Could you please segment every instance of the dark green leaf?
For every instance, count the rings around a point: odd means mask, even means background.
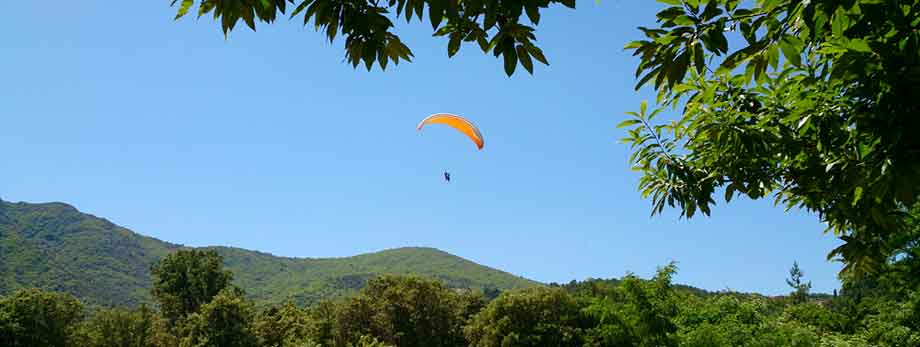
[[[518,60],[517,55],[512,42],[508,44],[503,44],[502,52],[504,60],[504,69],[507,75],[510,76],[514,73]]]
[[[436,30],[440,24],[442,20],[444,12],[444,2],[447,0],[428,0],[429,12],[429,17],[433,30]]]
[[[549,65],[549,64],[543,53],[541,49],[535,46],[531,45],[524,45],[527,50],[530,56],[531,56],[538,61],[545,65]]]
[[[521,64],[529,73],[533,74],[533,63],[529,54],[526,49],[522,45],[518,45],[516,49],[517,51],[517,56]]]
[[[450,36],[450,37],[448,45],[448,55],[449,57],[453,57],[458,51],[460,47],[462,37],[458,34],[454,34]]]

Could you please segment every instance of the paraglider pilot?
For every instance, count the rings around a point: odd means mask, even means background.
[[[446,182],[450,182],[450,173],[445,171],[444,174],[444,178]]]

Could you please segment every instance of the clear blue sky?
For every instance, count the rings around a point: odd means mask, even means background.
[[[789,291],[784,282],[791,262],[798,260],[815,290],[828,292],[839,285],[835,275],[841,265],[827,262],[824,255],[839,242],[823,232],[817,218],[803,212],[785,213],[768,201],[738,201],[717,207],[712,218],[679,219],[674,211],[650,219],[650,204],[635,191],[638,175],[627,169],[628,148],[616,142],[624,133],[614,126],[650,94],[633,92],[635,59],[621,47],[639,36],[636,26],[652,24],[658,5],[651,1],[580,1],[578,10],[555,8],[545,12],[537,35],[552,65],[536,67],[536,75],[504,76],[500,60],[482,54],[473,43],[449,61],[444,40],[430,38],[430,24],[400,24],[402,37],[414,49],[415,61],[384,72],[353,69],[343,61],[342,40],[329,45],[321,35],[295,21],[281,20],[254,33],[242,27],[226,41],[211,18],[172,20],[175,9],[163,1],[65,1],[46,6],[20,1],[0,1],[0,13],[13,14],[0,21],[4,47],[0,59],[0,199],[33,202],[62,201],[144,234],[185,245],[230,245],[287,256],[310,257],[344,256],[402,246],[431,246],[535,280],[560,282],[591,277],[619,277],[630,271],[646,277],[671,259],[679,262],[677,281],[709,289],[729,289],[777,294]],[[481,127],[487,146],[480,152],[459,134],[437,125],[416,133],[415,123],[432,112],[452,112],[467,116]],[[442,170],[453,172],[453,183],[442,182]]]

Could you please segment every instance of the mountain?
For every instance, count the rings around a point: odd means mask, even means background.
[[[62,203],[13,203],[0,200],[0,295],[25,287],[34,287],[71,293],[92,305],[113,306],[134,306],[152,301],[149,291],[151,285],[150,266],[168,253],[184,247],[138,234],[104,219],[82,213],[72,206]],[[265,253],[230,247],[206,247],[215,250],[224,257],[226,267],[234,273],[234,282],[260,303],[272,303],[292,299],[303,304],[311,304],[323,299],[341,296],[361,288],[369,278],[381,274],[412,274],[441,280],[450,287],[465,288],[509,289],[540,285],[536,282],[484,266],[433,248],[401,248],[343,258],[297,258],[279,257]]]

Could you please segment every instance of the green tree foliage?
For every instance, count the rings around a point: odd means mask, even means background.
[[[94,313],[90,319],[83,323],[81,330],[83,340],[81,345],[88,347],[150,347],[157,346],[156,342],[157,328],[163,324],[157,321],[164,319],[156,312],[144,305],[135,310],[128,310],[119,308],[100,310]]]
[[[594,325],[591,318],[583,312],[584,304],[562,289],[541,287],[512,292],[505,292],[486,306],[480,313],[476,315],[465,329],[466,336],[471,347],[582,346],[587,339],[587,332]]]
[[[448,37],[447,52],[449,57],[455,55],[463,43],[476,42],[483,52],[503,57],[505,71],[510,77],[518,64],[532,74],[534,61],[549,65],[542,51],[536,44],[535,27],[539,23],[542,11],[552,5],[560,4],[570,8],[575,8],[575,0],[492,1],[476,0],[296,0],[227,1],[213,0],[173,0],[172,5],[179,5],[176,19],[184,16],[197,4],[197,16],[212,14],[227,35],[241,19],[252,30],[256,30],[256,21],[271,23],[280,15],[285,16],[289,10],[291,18],[302,16],[304,26],[312,22],[316,30],[322,30],[331,43],[339,34],[345,37],[346,58],[355,68],[362,62],[369,71],[375,62],[384,70],[390,61],[397,65],[400,60],[411,60],[413,54],[394,31],[394,20],[404,18],[409,24],[415,16],[421,23],[427,18],[435,35]]]
[[[656,276],[647,280],[630,275],[618,280],[590,280],[566,285],[507,291],[486,304],[482,293],[452,291],[433,281],[416,278],[387,276],[372,280],[368,288],[351,298],[325,302],[305,310],[291,303],[275,306],[256,314],[253,304],[235,287],[227,287],[200,308],[172,324],[159,312],[143,307],[131,311],[120,309],[95,311],[87,321],[80,322],[82,307],[70,296],[36,290],[22,290],[9,297],[0,297],[0,346],[135,346],[154,347],[211,346],[319,347],[472,346],[550,346],[583,347],[622,346],[743,347],[801,346],[806,347],[914,347],[920,340],[920,298],[917,288],[901,288],[900,276],[879,276],[848,279],[839,296],[811,295],[806,303],[796,304],[786,298],[727,292],[711,293],[670,284],[675,268],[673,264],[661,268]]]
[[[310,335],[314,340],[324,346],[335,346],[335,335],[337,330],[336,326],[338,306],[334,301],[326,300],[317,304],[308,310],[309,316],[313,323]]]
[[[455,296],[458,319],[464,326],[470,322],[476,314],[478,314],[488,303],[485,291],[478,291],[470,290],[468,291],[461,291]]]
[[[209,302],[200,307],[196,312],[190,314],[182,320],[179,334],[181,337],[179,347],[251,347],[258,346],[258,338],[253,330],[254,310],[252,303],[246,300],[241,290],[232,287],[228,287],[220,292]]]
[[[878,312],[867,317],[866,322],[868,333],[868,341],[882,345],[902,347],[920,345],[920,291],[914,290],[903,302],[888,300],[880,302],[876,307]]]
[[[678,338],[681,346],[697,347],[762,346],[817,346],[819,341],[818,335],[806,325],[781,321],[775,309],[776,304],[770,299],[758,296],[717,295],[706,299],[695,297],[685,297],[679,314],[675,320],[678,326]]]
[[[178,347],[193,346],[340,347],[439,346],[454,347],[563,346],[588,347],[615,346],[766,347],[770,346],[913,347],[920,344],[920,281],[917,277],[920,234],[917,205],[908,214],[904,240],[876,273],[843,276],[844,286],[838,295],[812,294],[800,268],[794,263],[788,280],[797,299],[726,292],[714,293],[671,283],[677,267],[672,263],[659,269],[653,278],[646,280],[630,274],[621,279],[595,280],[506,291],[490,302],[482,290],[450,289],[444,282],[412,277],[386,276],[371,279],[361,291],[351,297],[322,302],[305,310],[290,302],[258,312],[240,289],[228,284],[232,276],[221,268],[221,257],[214,251],[181,251],[166,257],[154,267],[154,273],[183,280],[162,281],[152,290],[191,302],[199,302],[197,309],[174,310],[176,319],[170,320],[165,308],[159,312],[143,306],[137,309],[95,309],[83,322],[83,306],[73,296],[34,289],[20,290],[7,297],[0,296],[0,346],[57,346]],[[224,287],[213,297],[201,288]]]
[[[229,286],[232,278],[232,273],[223,269],[223,258],[212,250],[199,250],[191,249],[177,251],[167,256],[153,266],[151,271],[154,279],[152,292],[165,316],[174,322],[187,315],[196,312],[203,305],[209,302],[220,292]]]
[[[462,330],[470,305],[461,303],[457,294],[446,288],[440,282],[414,277],[381,276],[370,281],[360,294],[343,302],[336,313],[335,347],[358,343],[362,335],[373,336],[386,343],[402,347],[446,346],[465,346]]]
[[[291,346],[307,341],[310,336],[311,328],[311,323],[309,315],[306,311],[298,307],[291,302],[284,303],[286,304],[273,306],[261,312],[255,320],[253,327],[254,332],[258,338],[260,346],[271,347],[278,347]]]
[[[920,271],[920,221],[920,206],[915,205],[909,215],[907,232],[898,237],[905,239],[895,251],[893,256],[886,261],[878,273],[868,276],[849,276],[844,278],[844,285],[839,296],[830,303],[831,310],[840,315],[841,332],[861,335],[868,343],[884,346],[910,346],[920,344],[920,279],[917,275]]]
[[[620,126],[631,128],[625,141],[633,147],[632,163],[643,175],[639,184],[642,196],[652,199],[654,215],[666,206],[679,207],[684,217],[710,213],[717,190],[723,190],[726,203],[738,194],[757,199],[773,195],[778,203],[814,211],[845,243],[828,255],[846,261],[845,271],[875,271],[904,241],[906,211],[920,195],[920,137],[912,135],[920,133],[920,49],[920,1],[838,0],[758,0],[745,7],[740,0],[659,0],[669,6],[659,12],[657,27],[641,29],[647,38],[626,45],[639,56],[637,88],[650,83],[658,93],[659,108],[648,112],[645,104]],[[655,123],[654,117],[670,106],[681,114],[671,122]],[[729,42],[741,43],[730,49]],[[734,33],[734,41],[725,36]]]
[[[655,277],[650,281],[644,281],[633,275],[626,276],[616,289],[607,295],[595,296],[586,311],[599,322],[592,332],[594,343],[600,346],[610,346],[625,345],[641,347],[677,346],[673,335],[677,329],[672,319],[677,315],[677,304],[671,281],[676,269],[675,263],[671,263],[667,266],[659,269]]]
[[[789,269],[790,277],[786,279],[786,283],[794,290],[791,296],[794,303],[799,304],[805,303],[807,301],[809,292],[811,288],[811,282],[804,281],[804,273],[796,262],[794,262],[793,266]]]
[[[69,342],[78,322],[83,318],[83,305],[71,295],[44,291],[37,289],[21,289],[6,297],[0,297],[0,341],[0,345],[11,347],[28,347],[37,346],[60,347],[71,346]]]

